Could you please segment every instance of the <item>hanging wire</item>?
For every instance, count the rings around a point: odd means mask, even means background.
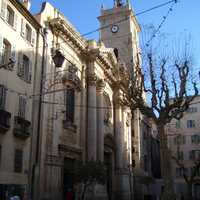
[[[162,20],[158,27],[157,28],[153,33],[149,40],[147,41],[146,46],[148,47],[153,39],[155,38],[157,34],[160,30],[166,21],[170,14],[172,12],[175,5],[176,3],[177,5],[177,0],[174,0],[176,1],[172,1],[174,2],[170,7],[168,11],[165,16],[163,16]]]

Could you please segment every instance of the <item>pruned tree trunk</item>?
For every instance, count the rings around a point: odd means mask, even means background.
[[[164,125],[163,124],[159,124],[158,127],[158,132],[160,139],[160,146],[161,164],[161,171],[164,184],[164,190],[162,196],[162,200],[175,200],[176,198],[174,191],[173,179],[172,176],[171,159],[170,151],[169,151],[167,143],[167,137],[165,133]]]

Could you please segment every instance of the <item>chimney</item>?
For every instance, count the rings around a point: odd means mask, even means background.
[[[22,5],[28,10],[30,10],[31,4],[30,0],[21,0]]]

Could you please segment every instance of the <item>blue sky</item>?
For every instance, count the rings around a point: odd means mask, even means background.
[[[161,32],[165,33],[170,36],[169,41],[174,37],[178,37],[184,33],[190,34],[193,42],[192,48],[193,46],[194,57],[199,67],[200,61],[200,26],[199,24],[200,14],[199,10],[200,6],[200,0],[178,0],[178,2],[162,27]],[[97,17],[100,13],[100,9],[102,2],[109,9],[113,4],[113,0],[79,0],[75,1],[63,0],[47,0],[62,12],[77,29],[81,33],[86,33],[99,27]],[[166,6],[142,15],[138,16],[138,20],[141,25],[145,25],[152,24],[156,27],[159,25],[163,17],[167,12],[170,6],[171,5]],[[136,13],[147,9],[162,3],[166,2],[168,0],[132,0],[132,5]],[[32,12],[36,13],[41,9],[42,0],[32,0]],[[88,36],[91,38],[97,38],[98,34]]]

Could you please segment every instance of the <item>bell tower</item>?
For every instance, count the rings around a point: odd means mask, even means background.
[[[136,55],[138,51],[139,45],[139,41],[138,37],[140,30],[140,28],[133,11],[131,7],[130,0],[114,0],[114,4],[112,9],[106,9],[102,8],[101,11],[101,16],[98,17],[100,24],[101,29],[100,32],[100,40],[104,43],[107,48],[115,48],[115,50],[118,54],[118,58],[119,62],[124,63],[129,67],[133,65],[132,64],[136,58]]]

